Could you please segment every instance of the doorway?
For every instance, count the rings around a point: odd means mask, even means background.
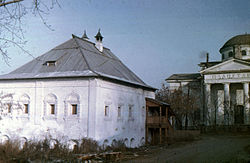
[[[236,105],[234,111],[235,115],[234,113],[235,124],[244,124],[244,106],[242,105]]]

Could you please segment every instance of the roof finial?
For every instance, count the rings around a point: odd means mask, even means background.
[[[102,42],[103,37],[100,32],[100,27],[98,31],[98,32],[95,37],[96,39],[96,41],[101,41]]]
[[[84,30],[84,34],[83,34],[82,38],[86,40],[89,40],[88,36],[87,38],[86,30]]]
[[[95,45],[97,49],[101,52],[103,52],[103,48],[102,41],[103,37],[100,32],[100,27],[98,31],[98,32],[95,37],[96,39],[96,44]]]

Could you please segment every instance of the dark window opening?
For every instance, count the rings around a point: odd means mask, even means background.
[[[230,56],[228,57],[233,57],[233,52],[231,50],[228,55]]]
[[[73,115],[77,114],[77,104],[72,104],[72,113]]]
[[[44,64],[47,66],[55,66],[56,65],[56,61],[48,61]]]
[[[29,105],[28,104],[24,104],[24,113],[27,114],[28,114],[29,110]]]
[[[8,113],[11,113],[11,104],[8,104]]]
[[[105,106],[104,114],[105,116],[109,116],[109,106]]]
[[[55,105],[54,104],[50,104],[51,110],[51,114],[53,114],[54,116],[55,112]]]
[[[242,56],[246,56],[246,50],[242,50]]]
[[[119,105],[118,110],[118,117],[121,117],[121,107]]]
[[[149,107],[148,110],[148,116],[160,116],[160,108],[158,107]]]

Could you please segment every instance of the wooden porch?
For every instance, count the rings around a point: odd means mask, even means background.
[[[174,115],[170,108],[169,104],[164,103],[156,100],[154,99],[146,98],[146,143],[149,144],[160,144],[166,142],[168,137],[173,131],[174,130],[172,126],[174,121],[174,119],[173,121]]]

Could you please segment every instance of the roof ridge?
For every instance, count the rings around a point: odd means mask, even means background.
[[[97,55],[100,55],[107,58],[117,61],[121,62],[121,60],[119,58],[115,57],[110,57],[109,54],[106,54],[102,52],[103,53],[98,53],[92,50],[90,50],[81,46],[78,45],[80,49],[81,48],[85,50],[93,53]],[[94,45],[95,45],[95,44],[87,40],[85,40],[76,36],[72,34],[73,38],[76,38],[82,40],[80,41],[85,41],[89,42]],[[112,53],[110,49],[105,47],[104,48],[108,50]],[[61,49],[57,49],[55,50],[59,50]]]
[[[80,40],[88,42],[94,45],[95,45],[95,43],[85,39],[79,37],[73,34],[72,33],[72,37],[75,38],[80,39]],[[108,50],[109,50],[111,49],[104,46],[102,47]]]
[[[89,70],[98,75],[100,75],[98,73],[93,70],[92,69],[89,64],[85,56],[80,47],[79,42],[78,44],[77,39],[76,41],[74,36],[73,39],[77,45],[79,50],[82,55],[83,59],[84,59]],[[72,34],[72,36],[73,36],[73,35]]]

